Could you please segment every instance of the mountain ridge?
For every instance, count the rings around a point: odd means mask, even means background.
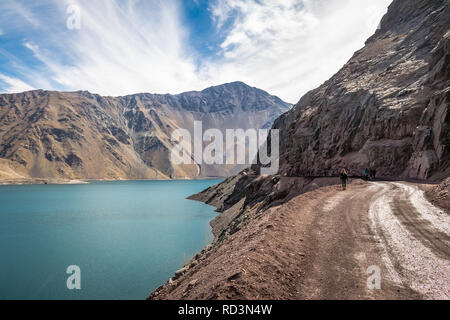
[[[241,82],[236,82],[211,88],[220,92],[213,96],[205,90],[174,95],[164,95],[145,93],[116,97],[105,97],[85,91],[64,92],[40,90],[29,91],[22,93],[0,95],[0,179],[43,179],[47,178],[78,179],[148,179],[187,178],[215,176],[226,176],[240,171],[243,167],[229,166],[217,166],[177,165],[172,163],[170,157],[171,149],[174,145],[170,138],[173,131],[180,128],[187,129],[192,132],[194,121],[202,121],[204,128],[235,129],[261,128],[271,122],[280,114],[288,110],[291,105],[262,90],[248,86]]]

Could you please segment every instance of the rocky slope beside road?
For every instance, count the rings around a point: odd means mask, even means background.
[[[450,177],[437,185],[429,185],[423,187],[426,191],[426,196],[433,204],[450,212]]]
[[[194,121],[202,121],[203,129],[216,128],[220,130],[241,128],[245,130],[252,128],[256,129],[270,127],[276,117],[289,109],[291,105],[268,93],[240,82],[235,82],[206,89],[200,92],[188,92],[177,95],[139,94],[122,97],[104,97],[86,92],[52,92],[40,90],[16,94],[0,94],[0,180],[53,179],[114,179],[185,178],[216,176],[228,176],[241,170],[243,166],[196,165],[177,165],[171,161],[172,142],[171,135],[174,130],[184,128],[193,133]]]

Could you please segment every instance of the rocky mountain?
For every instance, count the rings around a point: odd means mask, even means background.
[[[171,135],[174,130],[182,128],[193,132],[194,121],[202,121],[203,129],[216,128],[221,130],[242,128],[242,129],[270,127],[276,117],[289,109],[291,105],[264,91],[250,87],[240,81],[206,89],[200,92],[189,92],[176,95],[166,95],[144,93],[121,97],[105,97],[87,92],[57,92],[40,90],[14,94],[0,94],[0,179],[7,180],[30,179],[111,179],[186,178],[216,176],[226,176],[242,170],[242,166],[200,165],[178,165],[171,162],[171,151],[174,144],[171,140]]]
[[[377,31],[340,71],[318,88],[307,93],[293,109],[276,120],[274,127],[281,130],[281,141],[280,174],[290,176],[319,175],[324,169],[336,173],[341,167],[347,167],[352,175],[360,175],[366,167],[375,169],[383,176],[425,179],[433,177],[438,178],[449,174],[450,152],[450,117],[448,112],[450,97],[450,10],[447,0],[397,0],[391,4]]]

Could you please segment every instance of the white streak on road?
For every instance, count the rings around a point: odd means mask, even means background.
[[[423,191],[417,186],[413,186],[400,183],[394,183],[395,185],[404,190],[409,200],[419,214],[420,214],[421,218],[431,223],[435,229],[448,235],[450,234],[450,217],[444,212],[440,209],[431,204],[425,197]]]
[[[383,188],[375,197],[369,211],[369,217],[372,223],[372,228],[381,244],[384,252],[383,260],[393,280],[398,283],[400,282],[414,290],[422,294],[425,298],[432,299],[450,299],[450,261],[437,256],[419,240],[415,238],[399,220],[392,210],[392,205],[396,200],[396,193],[391,191],[393,184],[387,183],[378,183],[374,184]],[[431,219],[429,212],[419,212]],[[419,209],[423,204],[423,200],[419,200]],[[402,188],[407,192],[412,192],[407,188]],[[433,221],[436,222],[436,218],[433,215]]]

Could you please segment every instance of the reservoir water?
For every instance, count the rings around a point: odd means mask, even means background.
[[[96,182],[78,185],[28,185],[0,186],[0,299],[144,299],[157,287],[163,283],[190,258],[212,241],[209,221],[216,215],[214,208],[198,202],[187,200],[186,197],[219,182],[219,180],[196,180],[192,181],[142,181]],[[68,267],[74,265],[79,266],[81,271],[81,290],[68,290],[66,282],[70,275],[66,273]]]

